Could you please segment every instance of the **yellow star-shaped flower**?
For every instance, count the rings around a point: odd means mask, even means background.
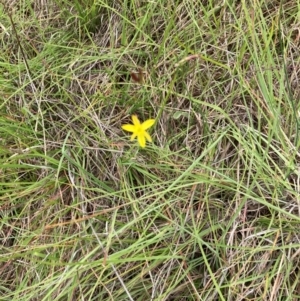
[[[137,137],[139,145],[143,148],[146,146],[146,138],[148,142],[152,142],[152,138],[150,136],[146,131],[148,129],[155,123],[155,119],[149,119],[142,123],[141,123],[136,115],[132,115],[132,118],[133,124],[128,124],[122,125],[122,129],[129,132],[132,132],[131,141]]]

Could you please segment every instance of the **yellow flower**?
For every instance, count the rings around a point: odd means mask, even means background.
[[[149,119],[142,123],[141,123],[136,115],[132,115],[133,126],[132,124],[128,124],[122,125],[122,129],[129,132],[132,132],[131,141],[137,137],[139,145],[144,148],[146,145],[146,138],[148,142],[152,142],[152,140],[150,136],[146,131],[148,129],[155,123],[155,119]]]

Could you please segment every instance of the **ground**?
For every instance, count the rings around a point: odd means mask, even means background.
[[[299,102],[300,30],[300,1],[254,0],[245,1],[155,0],[151,1],[127,0],[2,0],[0,7],[0,142],[0,241],[0,294],[3,301],[128,300],[141,301],[210,300],[300,300],[299,246],[300,236]],[[152,139],[143,149],[121,126],[132,122],[132,115],[136,115],[141,122],[155,118],[155,124],[147,130]]]

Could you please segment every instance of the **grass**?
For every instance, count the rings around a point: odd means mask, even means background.
[[[0,178],[0,293],[2,301],[128,300],[298,300],[300,296],[299,246],[300,241],[299,106],[299,0],[277,1],[202,1],[180,0],[148,1],[68,0],[26,1],[14,0],[0,4],[0,84],[0,131],[1,135]],[[141,149],[120,126],[129,122],[133,113],[142,121],[154,117],[157,123],[149,130],[154,142]],[[143,84],[131,80],[131,72],[143,74]]]

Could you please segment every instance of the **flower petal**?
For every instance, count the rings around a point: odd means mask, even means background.
[[[152,126],[153,126],[154,122],[155,124],[155,119],[150,119],[146,120],[146,121],[141,124],[143,125],[141,125],[144,130],[146,130]]]
[[[135,133],[133,133],[130,139],[130,141],[132,141],[136,138],[137,134]]]
[[[132,119],[134,126],[139,126],[140,124],[140,122],[137,116],[136,115],[132,115]]]
[[[150,135],[146,132],[144,132],[144,135],[148,142],[152,142],[152,139]]]
[[[126,125],[122,125],[122,129],[129,132],[135,132],[136,128],[134,125],[130,124],[124,124]]]
[[[142,134],[143,135],[138,135],[138,141],[141,147],[144,148],[146,145],[146,140],[144,135]]]

